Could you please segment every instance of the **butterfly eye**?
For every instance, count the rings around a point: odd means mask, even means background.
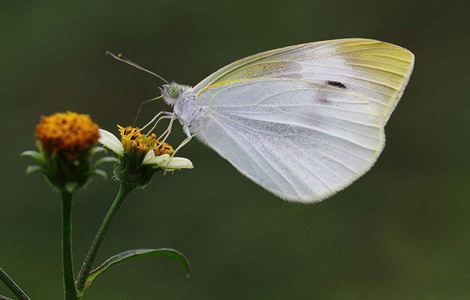
[[[168,93],[169,97],[174,98],[178,98],[180,95],[180,89],[177,84],[173,83],[171,83],[168,87]]]

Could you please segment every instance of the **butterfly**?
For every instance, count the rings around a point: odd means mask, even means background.
[[[163,134],[165,140],[171,132],[173,121],[178,120],[187,138],[175,149],[175,153],[195,137],[227,160],[241,173],[262,187],[283,199],[296,202],[311,203],[323,200],[348,186],[371,168],[384,148],[385,140],[384,128],[404,91],[414,66],[414,56],[412,52],[392,44],[370,39],[348,38],[301,44],[260,53],[234,62],[220,69],[192,87],[171,82],[163,85],[161,97],[172,107],[172,111],[158,113],[147,126],[168,119],[170,124]]]

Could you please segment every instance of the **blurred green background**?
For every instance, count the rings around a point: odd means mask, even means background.
[[[122,52],[137,62],[177,82],[193,85],[218,68],[239,58],[265,50],[304,42],[345,37],[368,37],[395,43],[414,51],[417,65],[405,94],[387,126],[387,146],[374,168],[349,188],[320,204],[302,205],[283,202],[244,178],[230,164],[195,140],[179,154],[192,158],[196,169],[156,178],[146,190],[132,194],[121,210],[100,252],[99,261],[118,252],[132,248],[175,247],[190,257],[193,267],[192,278],[186,279],[180,266],[163,258],[145,259],[115,268],[97,281],[84,299],[470,299],[470,186],[469,163],[470,94],[469,75],[470,44],[469,5],[463,1],[333,1],[329,0],[289,1],[109,1],[2,1],[0,5],[0,122],[2,130],[0,180],[0,264],[23,285],[33,299],[62,299],[60,255],[60,201],[38,174],[26,176],[24,171],[30,160],[19,157],[19,153],[34,146],[34,127],[41,115],[67,110],[89,113],[104,129],[115,130],[115,124],[130,124],[139,103],[158,94],[159,82],[146,74],[116,62],[104,55],[106,50]],[[85,254],[93,236],[117,189],[116,182],[96,179],[75,199],[74,242],[77,267]],[[148,118],[166,106],[161,103],[148,105],[144,117]],[[175,144],[183,137],[179,129],[172,139]],[[0,294],[10,295],[0,283]]]

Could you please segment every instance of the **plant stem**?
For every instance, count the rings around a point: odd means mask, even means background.
[[[0,278],[9,289],[21,300],[30,300],[30,299],[25,293],[13,280],[4,270],[0,268]],[[0,300],[2,296],[0,296]]]
[[[62,235],[62,255],[63,277],[64,290],[65,300],[78,300],[74,282],[73,259],[72,254],[72,198],[73,194],[66,191],[62,191]]]
[[[92,267],[98,251],[110,226],[112,223],[123,201],[133,189],[135,187],[121,183],[118,193],[116,196],[114,201],[108,211],[99,229],[84,261],[76,282],[76,286],[80,296],[82,295],[85,288],[86,281]]]

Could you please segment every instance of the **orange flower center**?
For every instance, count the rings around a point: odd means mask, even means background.
[[[174,151],[171,145],[167,143],[161,143],[161,142],[154,133],[147,135],[141,133],[139,128],[131,127],[126,127],[118,126],[121,137],[121,141],[126,152],[130,152],[135,151],[139,152],[145,155],[148,151],[153,150],[156,156],[164,154],[170,154]]]
[[[71,112],[58,113],[48,116],[43,116],[36,127],[36,138],[40,143],[45,152],[52,154],[62,154],[70,159],[74,159],[79,158],[80,154],[90,149],[97,143],[99,136],[98,126],[94,123],[88,115]]]

